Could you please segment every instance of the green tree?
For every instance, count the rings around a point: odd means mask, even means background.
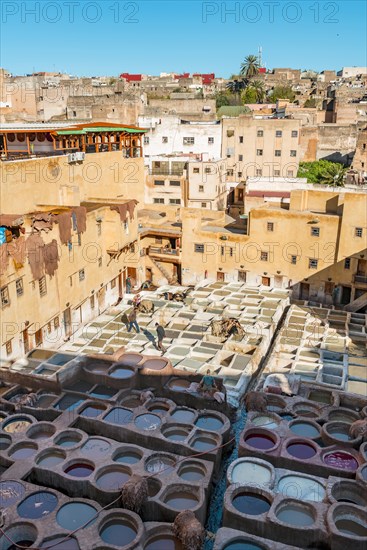
[[[255,55],[248,55],[245,59],[241,66],[240,74],[246,78],[250,78],[258,74],[260,66],[259,63],[258,57]]]
[[[260,80],[252,80],[250,84],[250,86],[255,92],[256,98],[256,102],[258,103],[262,103],[266,96],[266,92],[265,90],[264,83]]]
[[[316,100],[313,98],[308,98],[304,104],[304,107],[307,108],[315,108],[316,106]]]
[[[296,96],[296,94],[295,94],[290,86],[277,86],[270,92],[269,96],[269,100],[274,103],[279,99],[287,99],[293,102]]]
[[[342,164],[320,159],[319,161],[309,162],[300,162],[297,177],[307,178],[308,183],[314,183],[332,186],[340,187],[344,186],[344,181],[346,169]]]
[[[241,95],[241,100],[243,104],[253,104],[257,103],[256,90],[252,87],[250,86],[249,85]]]
[[[218,109],[223,106],[227,106],[230,105],[230,100],[227,93],[222,92],[218,92],[215,97],[216,103],[216,108]]]
[[[226,86],[227,90],[231,93],[236,96],[238,100],[239,100],[241,92],[245,89],[246,85],[246,81],[243,79],[234,79],[233,81],[229,81]]]

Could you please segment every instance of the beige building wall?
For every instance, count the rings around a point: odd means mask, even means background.
[[[226,180],[226,159],[221,159],[204,162],[190,162],[188,165],[188,195],[187,206],[191,208],[205,208],[211,210],[222,210],[226,208],[227,199]]]

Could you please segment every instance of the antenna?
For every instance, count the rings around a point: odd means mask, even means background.
[[[259,46],[258,51],[258,61],[261,68],[262,66],[262,46]]]

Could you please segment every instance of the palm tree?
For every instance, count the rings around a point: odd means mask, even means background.
[[[345,178],[346,168],[338,163],[334,163],[336,164],[331,165],[320,175],[319,179],[319,183],[326,185],[337,187],[343,187]]]
[[[248,55],[245,59],[241,66],[240,74],[246,77],[246,78],[250,78],[258,74],[259,73],[259,69],[260,67],[258,57],[255,55]]]
[[[261,80],[255,80],[251,81],[250,86],[255,92],[256,99],[257,103],[262,103],[265,97],[266,97],[266,93],[265,89],[264,84]]]
[[[240,94],[245,88],[247,84],[247,80],[240,78],[234,78],[236,79],[230,81],[226,84],[226,88],[239,99],[240,95]]]

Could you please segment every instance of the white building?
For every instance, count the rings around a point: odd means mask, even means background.
[[[360,74],[365,75],[367,74],[367,67],[355,66],[353,67],[343,67],[342,70],[337,73],[337,76],[344,78],[351,78],[355,77]]]

